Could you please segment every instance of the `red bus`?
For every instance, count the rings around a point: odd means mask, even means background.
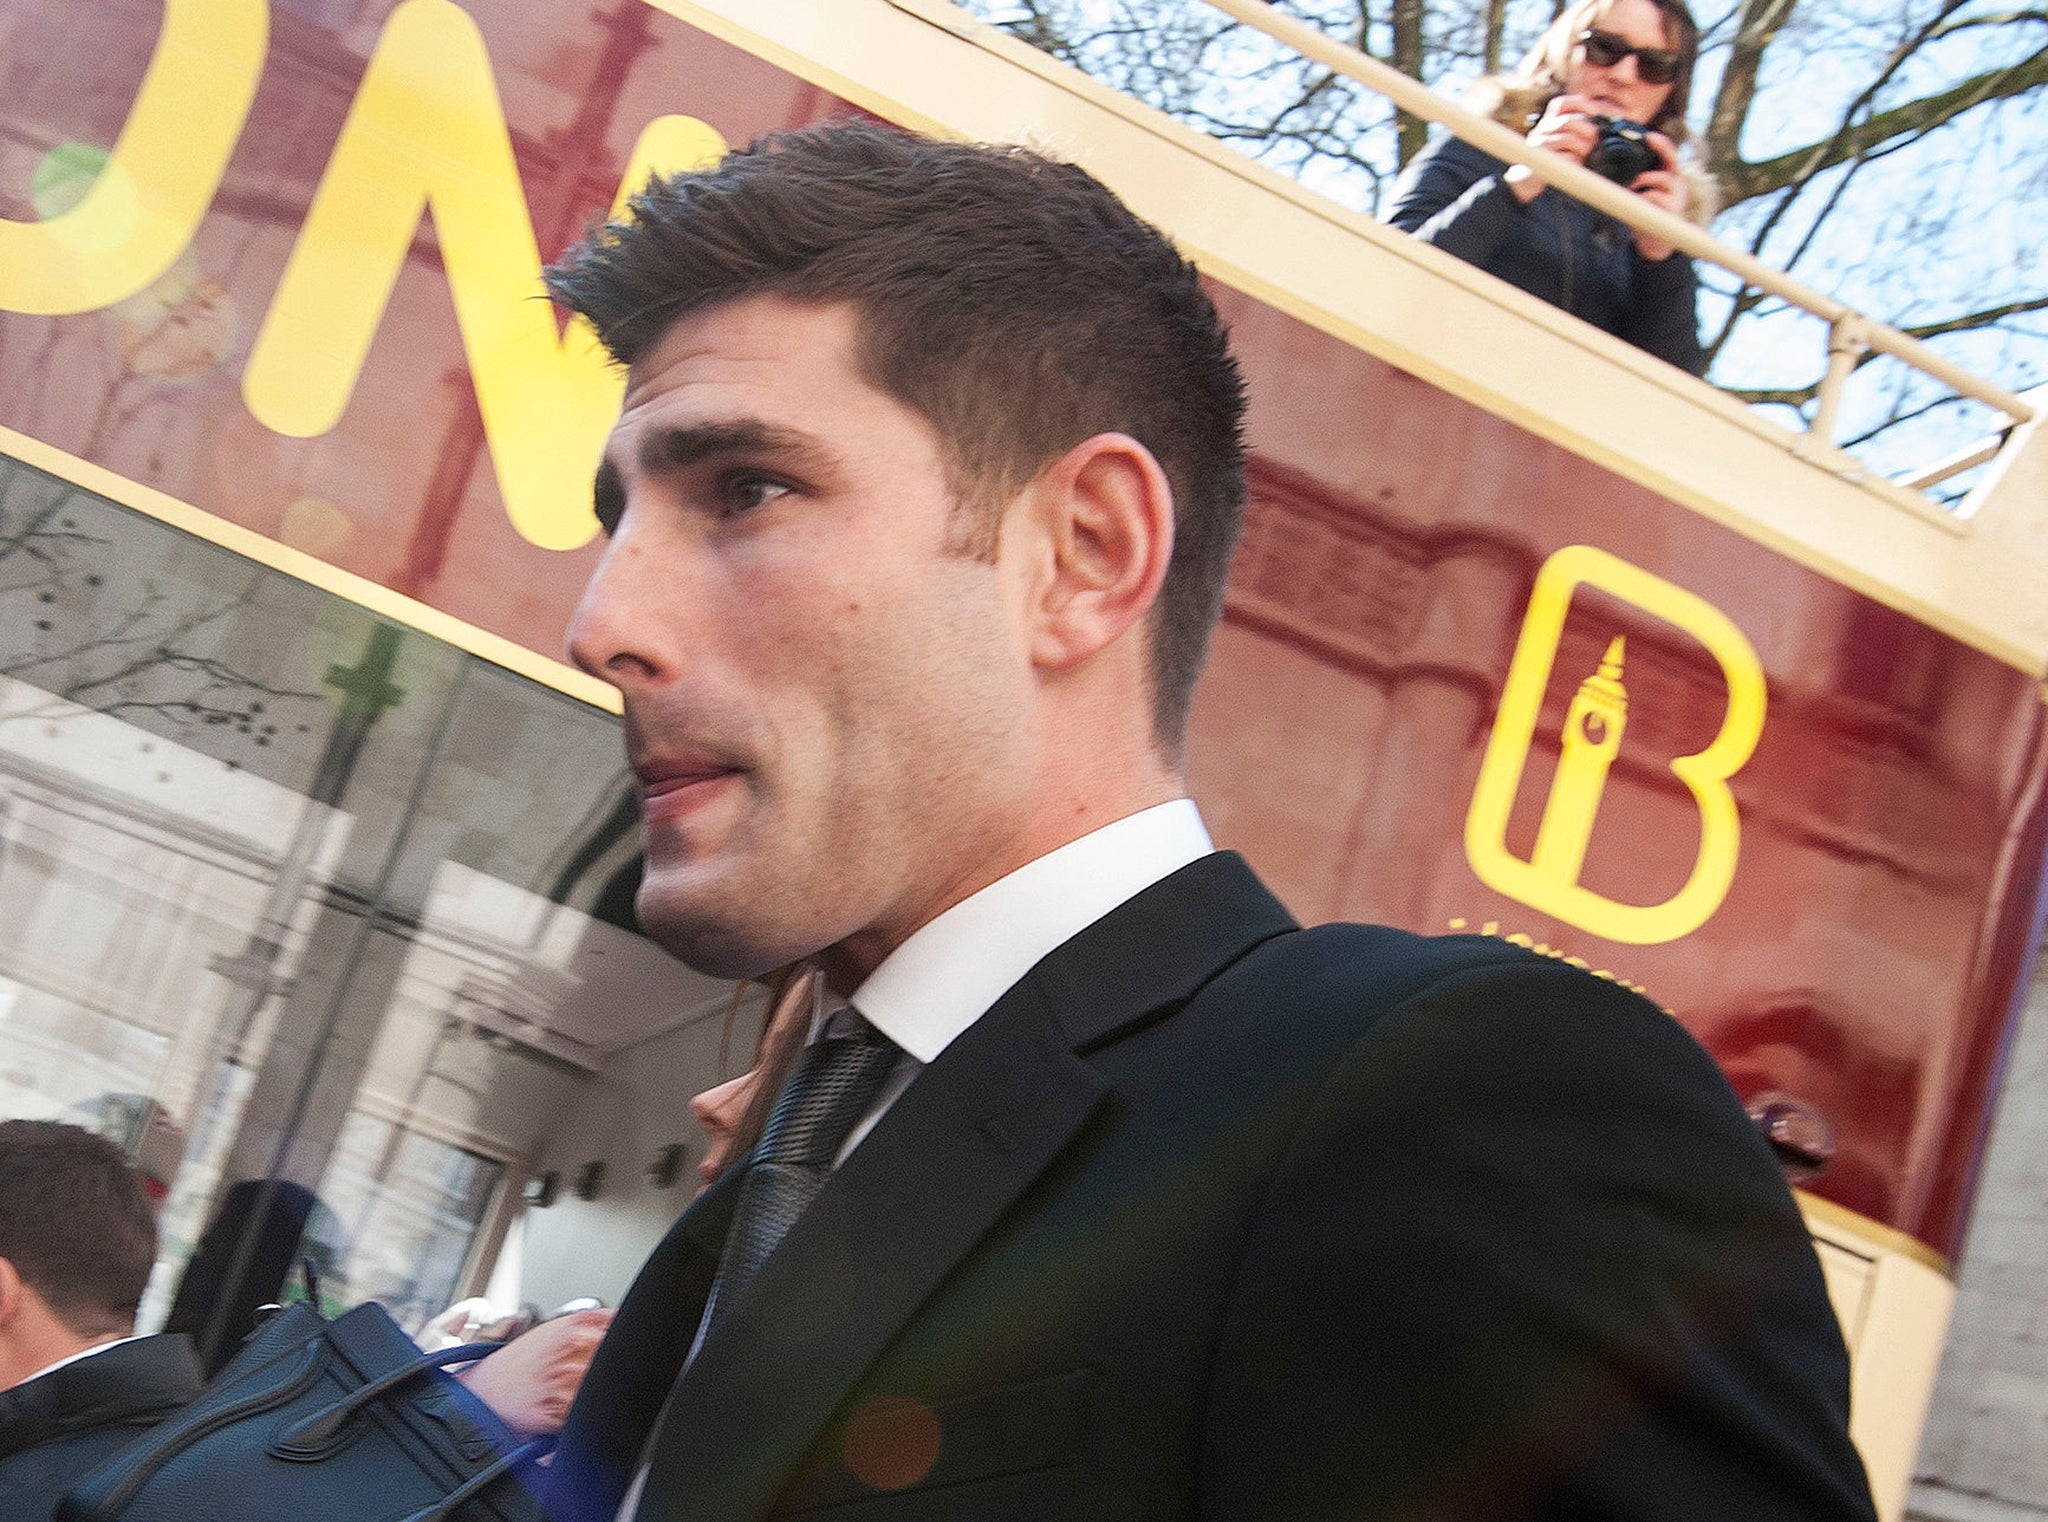
[[[1219,843],[1242,850],[1300,915],[1502,935],[1643,990],[1689,1025],[1808,1173],[1802,1194],[1856,1358],[1856,1430],[1887,1510],[1898,1514],[1937,1359],[2003,1045],[2040,922],[2048,773],[2048,444],[2023,397],[1985,478],[1953,513],[1490,277],[1339,208],[931,0],[604,0],[593,10],[414,0],[368,11],[318,0],[107,0],[86,13],[0,0],[0,1113],[79,1117],[125,1136],[168,1191],[157,1308],[225,1190],[249,1178],[292,1178],[322,1202],[305,1230],[338,1297],[379,1296],[416,1321],[454,1299],[614,1298],[675,1211],[695,1140],[679,1099],[731,1070],[733,991],[671,965],[631,927],[635,816],[607,689],[560,663],[563,624],[596,554],[587,484],[621,381],[539,295],[538,269],[650,169],[702,162],[769,129],[859,112],[922,132],[1037,142],[1083,161],[1185,246],[1211,279],[1251,384],[1252,507],[1191,738],[1192,786]]]

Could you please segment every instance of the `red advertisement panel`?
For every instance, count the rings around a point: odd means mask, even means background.
[[[2043,847],[2044,709],[2027,675],[1251,299],[1223,294],[1253,391],[1254,500],[1223,630],[1197,707],[1194,786],[1220,836],[1244,847],[1302,915],[1516,936],[1634,983],[1679,1016],[1714,1052],[1746,1100],[1779,1094],[1817,1110],[1836,1132],[1836,1158],[1808,1187],[1948,1251],[1957,1243],[2008,1010],[2032,929]]]

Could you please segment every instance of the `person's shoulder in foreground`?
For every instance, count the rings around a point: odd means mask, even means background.
[[[195,1397],[201,1389],[199,1363],[189,1340],[178,1336],[132,1337],[135,1315],[155,1254],[155,1218],[143,1183],[119,1147],[80,1128],[51,1122],[0,1122],[0,1518],[7,1522],[45,1522],[61,1495],[105,1458]]]
[[[1868,1488],[1847,1431],[1849,1366],[1812,1246],[1771,1154],[1711,1059],[1669,1015],[1616,984],[1496,941],[1333,924],[1274,941],[1246,960],[1283,1017],[1325,1032],[1322,1063],[1263,1188],[1262,1223],[1249,1235],[1208,1409],[1213,1480],[1205,1516],[1868,1518]]]
[[[1191,267],[1084,171],[1026,152],[840,125],[792,133],[651,187],[551,277],[631,372],[595,492],[609,542],[570,630],[573,658],[621,690],[628,757],[642,786],[647,870],[636,908],[649,934],[699,970],[741,977],[810,957],[874,1030],[818,1040],[778,1107],[824,1124],[808,1077],[877,1032],[902,1050],[891,1083],[846,1105],[831,1146],[785,1149],[781,1124],[681,1220],[641,1271],[573,1408],[549,1485],[564,1522],[856,1515],[865,1518],[1868,1518],[1867,1489],[1845,1431],[1846,1357],[1797,1213],[1766,1149],[1704,1053],[1665,1015],[1616,987],[1502,946],[1355,927],[1300,928],[1238,857],[1211,851],[1185,794],[1186,722],[1242,512],[1241,389],[1217,316]],[[765,1235],[760,1210],[799,1174],[807,1192]]]

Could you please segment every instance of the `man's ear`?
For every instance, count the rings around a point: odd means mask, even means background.
[[[23,1306],[24,1283],[12,1261],[0,1256],[0,1328],[5,1328],[18,1318]]]
[[[1174,526],[1171,488],[1158,462],[1144,445],[1122,433],[1102,433],[1083,441],[1044,469],[1028,490],[1035,541],[1032,548],[1031,657],[1039,669],[1062,670],[1076,666],[1111,646],[1144,619],[1158,598],[1172,552]]]

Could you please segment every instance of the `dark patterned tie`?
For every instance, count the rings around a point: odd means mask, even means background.
[[[779,1098],[759,1144],[750,1157],[702,1325],[705,1338],[739,1303],[748,1284],[801,1213],[825,1185],[844,1140],[867,1111],[900,1054],[898,1046],[850,1008],[835,1018],[834,1027],[846,1033],[828,1035],[809,1044]]]

